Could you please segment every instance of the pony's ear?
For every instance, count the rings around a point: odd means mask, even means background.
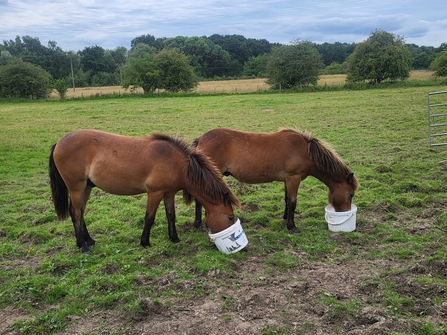
[[[236,196],[232,193],[228,192],[226,192],[224,196],[224,203],[227,204],[234,206],[238,208],[242,208],[241,207],[240,203]]]
[[[347,179],[347,181],[353,188],[355,192],[358,189],[359,185],[358,181],[354,175],[352,172],[348,174]]]
[[[352,172],[348,174],[347,178],[347,182],[350,184],[352,184],[354,177],[354,173]]]

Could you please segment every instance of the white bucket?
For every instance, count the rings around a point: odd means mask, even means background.
[[[225,254],[229,254],[238,252],[242,249],[248,244],[248,240],[243,230],[239,218],[238,221],[228,228],[218,233],[213,234],[209,230],[209,236],[211,241],[215,243],[219,251]]]
[[[328,224],[329,230],[336,232],[350,232],[356,230],[356,217],[357,207],[353,204],[351,204],[351,210],[343,212],[336,212],[332,205],[326,206],[325,211],[325,218]]]

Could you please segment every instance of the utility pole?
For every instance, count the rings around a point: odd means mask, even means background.
[[[70,57],[71,69],[72,77],[73,91],[75,92],[74,76],[73,72],[72,57],[71,55]]]

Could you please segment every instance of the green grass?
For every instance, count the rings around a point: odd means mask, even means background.
[[[446,301],[447,282],[444,272],[435,266],[437,260],[447,259],[447,218],[445,211],[447,196],[447,166],[445,160],[447,147],[428,148],[426,97],[427,88],[397,88],[392,89],[284,94],[262,94],[136,98],[54,102],[0,102],[0,308],[13,307],[25,310],[29,317],[10,326],[20,334],[54,334],[66,330],[73,315],[85,317],[102,310],[127,311],[126,327],[130,327],[141,310],[138,301],[145,298],[157,299],[173,306],[192,298],[211,297],[216,288],[241,287],[240,283],[232,279],[251,258],[261,258],[258,271],[245,277],[246,282],[256,283],[262,274],[287,276],[314,264],[346,264],[350,262],[393,262],[395,270],[421,263],[435,274],[434,278],[420,273],[417,283],[443,286],[444,292],[433,298],[437,306]],[[151,235],[152,248],[144,249],[139,246],[145,209],[146,196],[121,197],[94,190],[86,211],[86,221],[92,236],[98,243],[91,248],[94,254],[91,258],[81,254],[76,246],[71,220],[57,221],[51,202],[47,166],[51,146],[66,133],[81,128],[91,128],[133,136],[143,136],[153,131],[179,134],[191,141],[206,131],[216,127],[226,127],[259,132],[272,132],[283,126],[307,131],[330,144],[355,173],[361,185],[353,201],[358,207],[356,232],[340,234],[334,239],[324,220],[324,208],[327,203],[327,188],[316,179],[308,178],[302,183],[298,195],[296,222],[302,232],[301,236],[289,235],[282,218],[284,207],[283,185],[279,183],[240,186],[233,180],[227,179],[243,206],[235,212],[241,218],[249,243],[247,250],[230,256],[220,254],[205,233],[193,231],[194,207],[182,204],[180,194],[176,201],[177,225],[181,242],[173,245],[169,240],[163,204],[159,209]],[[365,282],[365,287],[376,287],[383,295],[375,304],[388,309],[386,316],[422,320],[407,326],[416,334],[426,330],[434,335],[445,329],[409,312],[416,299],[396,290],[395,277],[379,277]],[[350,319],[366,304],[357,299],[339,301],[333,297],[322,295],[313,302],[331,306],[332,317]],[[230,322],[239,311],[237,297],[234,292],[221,297],[221,319]],[[265,325],[262,334],[288,334],[294,331],[290,324]],[[304,334],[319,328],[313,320],[299,324],[296,330]],[[167,276],[172,276],[169,288],[159,284]],[[439,86],[436,91],[447,90],[447,86]],[[210,279],[215,286],[209,287]]]

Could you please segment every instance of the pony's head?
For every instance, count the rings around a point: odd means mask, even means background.
[[[328,201],[334,208],[336,212],[349,211],[351,208],[352,200],[359,185],[357,180],[353,173],[342,160],[321,141],[306,134],[302,134],[308,143],[308,151],[310,156],[326,182],[329,188]]]
[[[191,186],[194,186],[190,189],[196,193],[192,195],[204,206],[206,213],[206,224],[213,234],[217,233],[224,230],[234,224],[237,220],[234,215],[232,206],[240,207],[239,201],[229,188],[225,181],[223,180],[220,172],[210,158],[198,150],[192,150],[190,154],[189,160],[186,171],[187,177]],[[192,196],[187,194],[191,192],[187,190],[184,193],[184,198],[187,202],[192,200]]]
[[[335,183],[333,187],[329,191],[328,198],[329,202],[334,208],[336,212],[340,212],[352,210],[351,209],[352,200],[358,187],[358,182],[356,178],[352,172],[347,175],[346,180],[339,183]]]

